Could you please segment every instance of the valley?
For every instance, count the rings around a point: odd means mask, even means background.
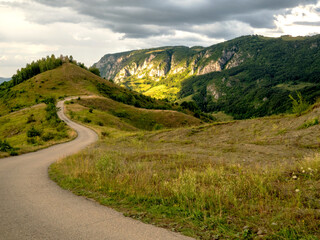
[[[53,163],[53,159],[45,165],[51,179],[63,188],[117,210],[126,216],[197,239],[319,239],[319,219],[320,133],[319,129],[320,107],[318,99],[317,78],[311,80],[318,64],[312,65],[307,80],[275,82],[268,86],[265,78],[259,80],[262,67],[252,69],[253,65],[237,66],[232,58],[236,53],[236,48],[230,48],[235,53],[231,54],[223,48],[234,45],[232,41],[211,48],[224,53],[224,57],[208,54],[208,61],[218,57],[223,67],[204,67],[199,63],[193,73],[178,73],[177,64],[165,65],[158,71],[176,71],[178,75],[161,76],[160,80],[140,78],[141,82],[137,83],[132,74],[120,80],[115,70],[110,72],[114,78],[110,81],[99,77],[95,68],[88,68],[68,57],[42,59],[17,72],[12,81],[0,85],[0,158],[5,163],[13,158],[5,158],[16,155],[23,167],[23,154],[52,146],[59,148],[61,143],[76,139],[77,133],[59,119],[61,106],[55,106],[58,101],[65,100],[65,113],[70,120],[94,130],[99,140],[80,152],[69,148],[73,155],[66,156]],[[170,59],[179,60],[173,53],[180,52],[182,61],[186,55],[191,57],[206,50],[202,47],[190,48],[180,47],[176,49],[166,48],[141,50],[139,54],[130,51],[124,55],[134,56],[140,67],[148,56],[154,55],[150,61],[161,60],[160,55],[170,53]],[[162,93],[161,81],[167,83],[171,92],[180,96],[166,99],[155,95]],[[208,91],[220,97],[203,105],[196,95],[207,96]],[[53,60],[60,63],[42,71],[38,67]],[[217,86],[230,88],[230,94],[217,93]],[[210,104],[215,107],[213,111],[204,111]],[[279,39],[287,44],[298,41]],[[30,78],[19,76],[29,71]],[[219,105],[224,97],[226,106]],[[141,86],[142,92],[133,86]],[[236,99],[240,105],[233,104]],[[246,95],[249,90],[251,98]]]
[[[94,66],[100,70],[101,76],[129,89],[160,99],[167,99],[181,103],[185,101],[194,101],[201,110],[209,113],[222,111],[236,119],[245,119],[253,117],[260,117],[287,112],[290,112],[291,104],[287,97],[290,94],[294,95],[296,91],[302,92],[310,103],[315,103],[320,93],[319,84],[319,56],[320,36],[316,35],[311,37],[297,37],[283,36],[279,38],[269,38],[256,35],[244,36],[207,47],[189,47],[177,46],[138,50],[114,54],[105,54]]]

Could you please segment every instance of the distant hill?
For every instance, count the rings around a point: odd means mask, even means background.
[[[6,81],[10,81],[12,79],[10,78],[6,78],[0,77],[0,84]]]
[[[232,115],[236,118],[245,118],[256,117],[286,112],[292,107],[288,95],[300,90],[309,102],[314,102],[320,94],[320,53],[319,49],[320,43],[320,35],[310,37],[296,37],[284,36],[280,38],[269,38],[261,36],[245,36],[208,47],[165,47],[105,55],[94,65],[100,70],[101,76],[128,88],[159,99],[166,98],[172,101],[195,101],[202,110],[207,112],[222,111]]]

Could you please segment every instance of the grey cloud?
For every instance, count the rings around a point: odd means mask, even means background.
[[[297,21],[299,22],[294,22],[295,25],[299,25],[310,26],[320,26],[320,21],[316,22],[311,22],[301,21]]]
[[[103,26],[108,27],[115,32],[122,33],[128,38],[145,38],[158,35],[168,35],[173,34],[174,30],[185,30],[189,28],[190,33],[195,26],[200,26],[222,22],[236,21],[248,24],[251,28],[272,28],[274,25],[274,14],[286,13],[286,9],[307,4],[315,4],[319,0],[240,0],[236,1],[232,0],[166,0],[159,1],[153,0],[94,0],[90,1],[84,0],[32,0],[34,1],[49,6],[58,8],[65,7],[72,9],[82,15],[91,17]],[[217,31],[216,35],[224,35],[222,31]],[[204,34],[208,36],[214,35],[214,33]],[[225,36],[228,37],[228,29]]]
[[[199,33],[203,35],[206,35],[211,38],[218,39],[231,39],[241,35],[246,35],[253,34],[253,31],[251,27],[247,24],[236,21],[229,21],[225,22],[220,22],[212,24],[198,26],[194,26],[192,29],[193,32]]]

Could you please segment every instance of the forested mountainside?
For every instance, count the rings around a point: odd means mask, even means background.
[[[236,118],[243,118],[256,117],[286,112],[291,108],[289,94],[295,95],[298,90],[310,102],[314,102],[320,94],[320,88],[319,84],[320,78],[320,36],[304,37],[297,37],[283,36],[279,38],[269,38],[255,35],[241,37],[208,47],[165,47],[105,55],[94,66],[100,70],[101,76],[128,88],[156,98],[166,98],[172,101],[195,101],[202,110],[207,112],[222,111],[232,115]]]

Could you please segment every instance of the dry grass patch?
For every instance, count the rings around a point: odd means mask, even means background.
[[[105,138],[92,149],[62,160],[52,166],[50,171],[51,177],[63,187],[71,190],[80,195],[84,195],[94,198],[101,203],[123,211],[126,215],[201,239],[319,239],[320,201],[320,157],[315,148],[305,147],[312,145],[319,144],[320,134],[319,124],[307,128],[299,129],[302,124],[320,115],[318,107],[308,114],[298,117],[272,117],[242,121],[237,121],[221,124],[212,124],[168,130],[163,130],[152,132],[122,132]]]

